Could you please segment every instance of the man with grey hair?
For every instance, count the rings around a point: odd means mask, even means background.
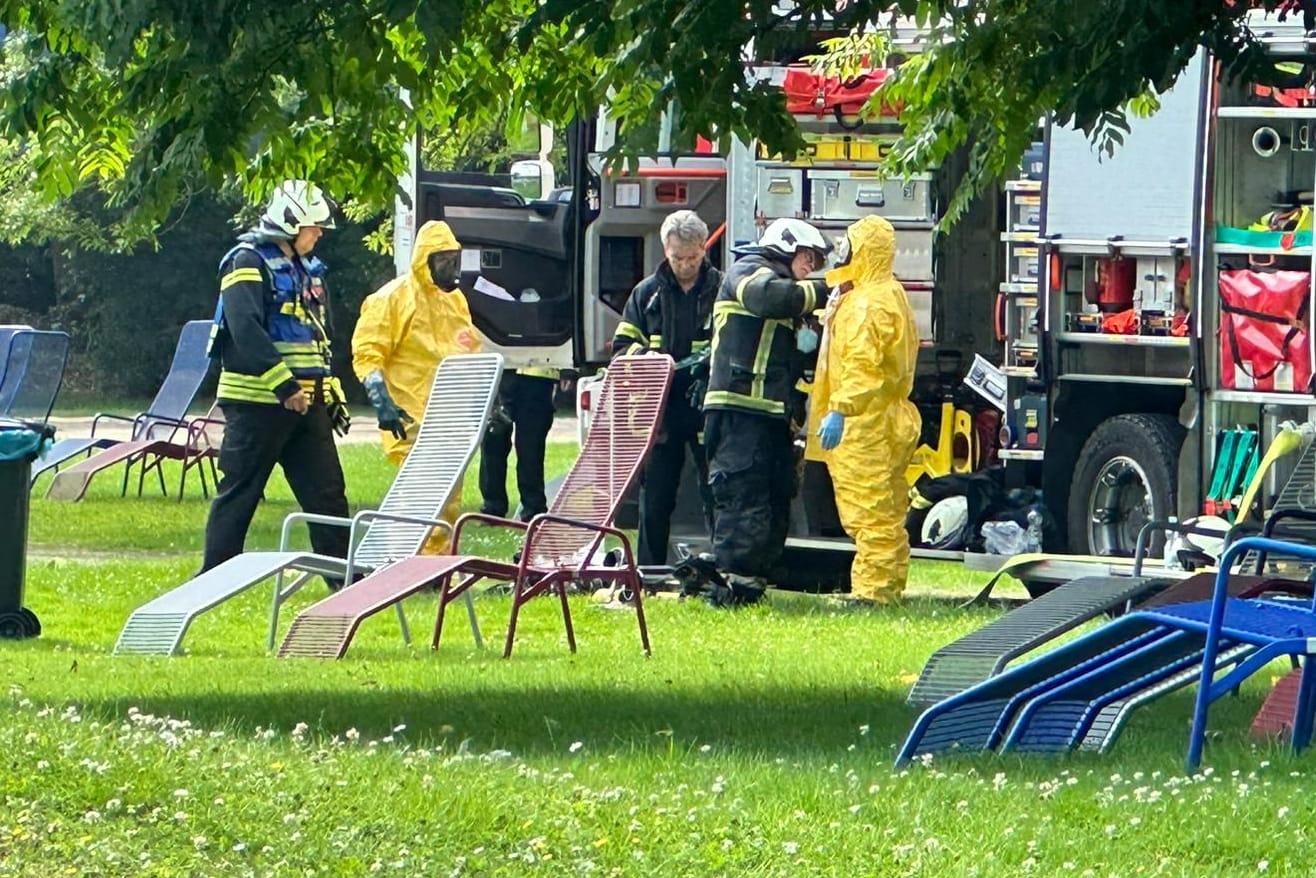
[[[708,227],[693,210],[680,210],[666,217],[659,231],[665,258],[653,273],[635,287],[626,304],[612,344],[613,356],[649,352],[669,354],[679,364],[670,390],[658,439],[649,455],[641,481],[638,555],[641,565],[662,565],[666,564],[671,519],[688,447],[697,471],[706,524],[711,528],[711,496],[707,482],[707,469],[702,439],[703,424],[702,401],[712,329],[712,306],[723,275],[707,261]]]

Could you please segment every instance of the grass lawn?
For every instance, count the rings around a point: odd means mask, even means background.
[[[197,565],[206,506],[202,500],[118,499],[117,480],[106,479],[82,505],[34,500],[26,603],[41,616],[46,632],[37,641],[0,643],[0,751],[0,875],[286,875],[971,876],[1310,875],[1316,872],[1312,808],[1301,804],[1313,776],[1310,760],[1247,739],[1246,726],[1264,694],[1265,678],[1215,710],[1207,771],[1190,778],[1181,773],[1192,699],[1186,692],[1140,711],[1111,756],[954,758],[893,771],[892,758],[916,714],[902,701],[914,676],[935,648],[995,617],[996,609],[962,610],[944,593],[966,594],[981,583],[954,568],[915,563],[908,604],[888,611],[842,610],[806,596],[778,594],[769,605],[725,613],[695,603],[649,602],[654,656],[642,657],[632,613],[601,609],[582,596],[573,605],[581,652],[567,653],[554,601],[528,605],[512,660],[473,648],[462,612],[452,614],[442,651],[403,646],[388,613],[367,623],[343,662],[279,661],[264,653],[267,586],[198,619],[177,659],[111,658],[109,651],[130,609],[184,580]],[[343,449],[352,502],[369,506],[382,495],[392,470],[372,445]],[[272,484],[248,545],[271,547],[292,500],[281,483]],[[506,597],[485,593],[476,603],[485,634],[499,638],[510,606]],[[433,618],[433,595],[420,595],[406,606],[421,640]],[[323,593],[318,583],[292,599],[283,622]],[[564,470],[573,449],[555,446],[549,469]],[[467,507],[476,504],[473,474],[466,486]],[[505,556],[510,546],[490,542],[487,551]]]

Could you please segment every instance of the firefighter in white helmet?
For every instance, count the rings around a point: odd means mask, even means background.
[[[219,267],[220,295],[209,352],[222,366],[216,396],[227,421],[218,460],[222,477],[206,525],[203,571],[242,552],[247,531],[275,463],[279,464],[298,502],[306,513],[346,517],[348,512],[344,481],[333,437],[334,431],[345,432],[349,423],[340,387],[331,370],[329,305],[324,280],[325,266],[311,254],[324,230],[335,228],[332,205],[319,188],[305,181],[286,181],[276,190],[257,226],[238,237],[239,243],[224,256]],[[311,545],[317,554],[345,557],[349,543],[347,529],[311,524]]]
[[[815,350],[818,337],[801,320],[825,300],[823,281],[806,279],[822,267],[831,246],[818,230],[803,220],[786,218],[772,222],[755,245],[737,251],[743,254],[726,273],[713,307],[714,328],[708,392],[704,399],[709,478],[714,504],[713,550],[718,567],[725,573],[733,593],[729,603],[750,603],[762,595],[768,576],[783,552],[789,521],[789,505],[795,489],[795,462],[790,420],[791,396],[803,370],[804,358]]]

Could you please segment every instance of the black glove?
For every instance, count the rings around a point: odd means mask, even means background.
[[[372,405],[376,409],[378,428],[390,432],[397,440],[406,440],[407,434],[406,424],[414,424],[414,420],[407,412],[396,405],[389,394],[382,373],[378,369],[366,377],[363,384]]]
[[[346,406],[341,399],[335,399],[329,406],[329,420],[333,422],[333,432],[338,434],[338,436],[346,436],[347,430],[351,430],[351,416]]]
[[[674,368],[678,371],[687,370],[690,375],[690,383],[685,395],[690,407],[696,411],[702,411],[704,398],[707,388],[711,355],[711,345],[689,355],[676,363]]]
[[[703,410],[704,400],[707,389],[707,379],[701,377],[692,380],[686,394],[686,398],[691,408],[697,412]]]
[[[511,433],[514,426],[514,422],[505,406],[499,401],[491,412],[488,430],[491,434],[498,435],[507,435]]]
[[[336,379],[332,379],[327,388],[329,398],[328,405],[328,411],[334,432],[340,436],[345,436],[350,432],[351,418],[341,390],[341,386]]]

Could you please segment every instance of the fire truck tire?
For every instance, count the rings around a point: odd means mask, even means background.
[[[1133,556],[1139,530],[1148,520],[1164,520],[1176,513],[1178,454],[1186,432],[1172,416],[1158,414],[1128,414],[1111,417],[1096,427],[1079,454],[1070,488],[1067,510],[1069,549],[1076,554]],[[1161,535],[1153,535],[1152,552],[1161,552]]]

